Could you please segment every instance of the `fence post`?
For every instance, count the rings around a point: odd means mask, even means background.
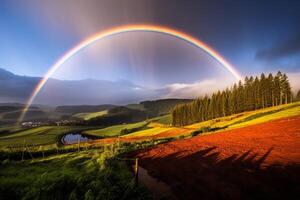
[[[31,154],[30,149],[26,144],[26,149],[30,156],[32,160],[34,159],[32,153]]]
[[[24,138],[24,145],[22,153],[22,158],[21,158],[23,162],[24,160],[24,155],[26,148],[26,140]]]
[[[78,153],[80,150],[80,136],[78,134]]]
[[[42,153],[43,158],[44,160],[44,152],[41,145],[40,144],[40,149]]]
[[[138,158],[136,158],[135,161],[134,176],[135,174],[135,185],[138,186]]]

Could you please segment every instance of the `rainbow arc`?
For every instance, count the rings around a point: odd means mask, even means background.
[[[129,32],[143,31],[144,32],[154,32],[161,33],[175,37],[185,41],[203,50],[217,61],[233,75],[237,80],[242,80],[240,75],[231,64],[216,51],[212,48],[203,42],[196,38],[181,31],[166,27],[155,25],[127,25],[125,26],[120,26],[97,33],[88,38],[84,40],[68,51],[50,67],[49,71],[45,75],[37,85],[26,103],[26,105],[23,110],[19,119],[19,121],[22,121],[26,113],[36,97],[51,76],[68,60],[81,51],[81,50],[98,41],[118,34]]]

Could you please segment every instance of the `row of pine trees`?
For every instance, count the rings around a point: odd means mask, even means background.
[[[232,87],[225,90],[214,93],[210,97],[206,96],[193,101],[190,103],[177,105],[172,111],[173,126],[182,126],[215,118],[222,117],[243,112],[290,103],[293,98],[289,81],[287,75],[280,72],[280,71],[274,76],[270,73],[267,77],[262,73],[260,77],[246,77],[243,83],[240,81]]]

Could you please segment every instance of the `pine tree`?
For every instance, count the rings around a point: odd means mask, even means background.
[[[248,92],[249,104],[249,110],[253,110],[255,109],[255,105],[254,90],[254,78],[251,76],[250,75],[249,82],[249,92],[248,90],[249,94]]]
[[[283,99],[283,85],[282,78],[282,74],[279,70],[278,73],[275,75],[278,77],[279,83],[279,105],[282,105]]]
[[[275,99],[274,92],[275,88],[274,79],[273,75],[270,73],[268,77],[268,81],[269,95],[269,99],[268,106],[274,106],[275,104]]]
[[[265,74],[261,74],[260,78],[246,77],[243,84],[240,80],[238,84],[234,84],[232,88],[213,93],[211,97],[206,96],[198,99],[190,103],[178,105],[172,110],[172,117],[173,119],[172,124],[175,126],[181,126],[207,120],[225,116],[242,112],[246,110],[252,110],[289,103],[291,102],[293,97],[290,84],[287,76],[279,71],[274,78],[270,73],[266,79]],[[300,89],[295,98],[296,100],[300,100]]]
[[[274,78],[274,91],[273,89],[275,105],[276,106],[280,104],[280,94],[281,96],[280,91],[281,91],[280,82],[280,76],[276,75]]]
[[[266,104],[266,89],[267,91],[266,84],[266,78],[264,74],[265,73],[262,73],[260,79],[260,89],[261,103],[261,107],[264,108],[265,108]]]
[[[291,102],[292,95],[291,90],[290,84],[288,79],[286,75],[287,74],[283,74],[281,79],[282,97],[282,103],[286,104]]]
[[[299,89],[296,95],[296,99],[295,97],[296,101],[300,101],[300,91]]]
[[[261,108],[261,102],[260,87],[260,81],[258,77],[256,76],[253,84],[254,94],[254,99],[255,109],[257,109]]]
[[[236,112],[241,112],[245,111],[245,94],[244,87],[241,81],[239,81],[237,90],[236,91],[236,96],[235,94],[236,100],[235,100],[236,102]]]

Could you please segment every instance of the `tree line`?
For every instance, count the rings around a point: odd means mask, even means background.
[[[201,97],[189,103],[176,105],[172,112],[172,122],[174,126],[182,126],[194,123],[239,113],[268,107],[280,105],[289,103],[293,101],[293,97],[290,84],[287,75],[282,73],[280,71],[274,76],[271,72],[267,77],[263,72],[260,77],[245,77],[244,82],[240,81],[234,84],[233,86],[222,91],[218,91],[210,96]],[[297,95],[298,97],[299,91]]]

